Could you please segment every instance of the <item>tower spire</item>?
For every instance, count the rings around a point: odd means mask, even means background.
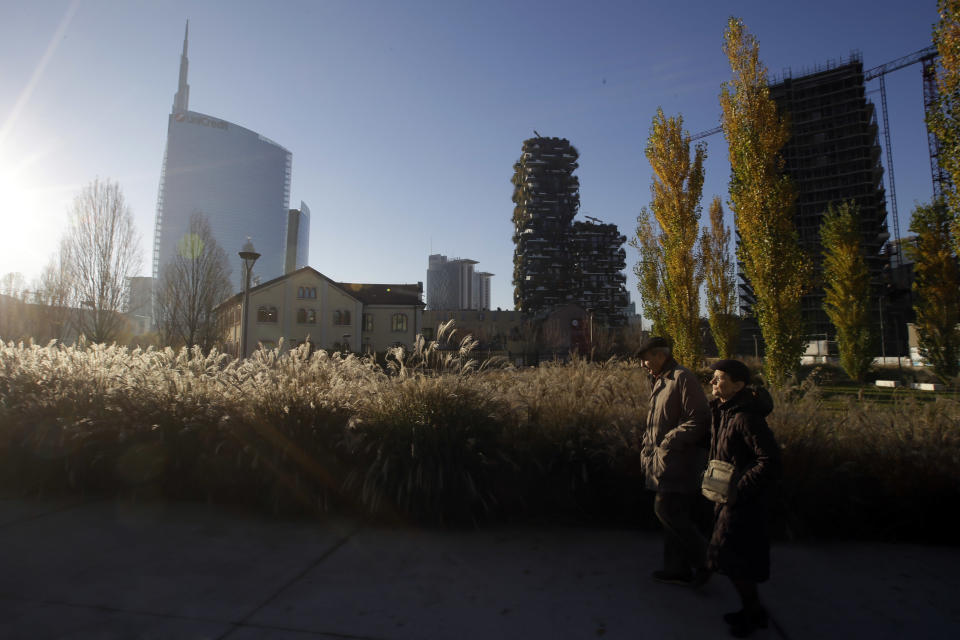
[[[188,62],[187,54],[188,46],[189,20],[187,20],[180,64],[178,91],[175,95],[173,106],[173,113],[187,111],[189,107],[189,85],[187,84]]]

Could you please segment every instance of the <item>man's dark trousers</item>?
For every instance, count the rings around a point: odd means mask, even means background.
[[[664,571],[677,574],[688,574],[693,570],[705,567],[706,557],[707,541],[697,528],[693,516],[699,497],[695,494],[688,494],[673,492],[657,492],[654,507],[656,515],[664,527]]]

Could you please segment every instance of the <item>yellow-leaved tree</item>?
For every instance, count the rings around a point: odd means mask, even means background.
[[[638,291],[640,296],[642,313],[652,322],[651,334],[662,336],[666,334],[665,311],[661,301],[661,288],[663,265],[662,249],[648,209],[643,208],[637,219],[636,236],[629,241],[631,245],[639,251],[640,259],[633,268],[638,280]]]
[[[736,275],[730,247],[731,231],[723,224],[723,212],[721,199],[715,196],[709,208],[710,224],[709,228],[704,228],[701,239],[701,250],[702,256],[709,324],[720,358],[734,358],[739,332],[740,319],[736,314]]]
[[[870,278],[861,239],[859,208],[853,200],[836,206],[830,205],[821,225],[820,233],[823,250],[823,281],[825,293],[824,310],[837,331],[837,342],[841,366],[850,377],[859,381],[863,380],[872,363],[874,350],[870,308]]]
[[[705,144],[697,144],[691,161],[689,133],[683,130],[683,116],[667,117],[659,108],[652,123],[645,152],[653,170],[651,210],[661,232],[653,241],[653,226],[645,209],[638,220],[638,235],[633,244],[641,249],[642,260],[637,273],[640,278],[641,294],[645,283],[656,280],[655,300],[663,331],[672,340],[674,357],[682,364],[689,367],[698,366],[702,358],[700,331],[699,296],[702,273],[697,243],[699,236],[700,202],[704,177],[703,165],[706,155]]]
[[[811,266],[809,257],[800,248],[792,218],[796,196],[789,179],[784,173],[781,151],[789,136],[789,124],[778,114],[776,105],[769,93],[766,69],[759,60],[758,42],[739,19],[730,17],[723,47],[732,68],[732,80],[723,84],[720,100],[722,108],[722,127],[728,144],[731,167],[730,203],[740,237],[738,256],[754,296],[753,309],[761,330],[765,345],[764,371],[772,384],[782,386],[798,366],[805,344],[800,298],[810,287]]]
[[[913,243],[907,246],[907,254],[914,262],[913,297],[920,354],[933,366],[935,374],[945,382],[950,382],[960,371],[960,282],[960,271],[951,244],[950,229],[952,217],[945,203],[939,200],[929,205],[918,205],[912,213],[910,229],[915,235]]]
[[[952,239],[954,251],[960,254],[960,193],[957,188],[960,183],[960,0],[938,0],[938,10],[940,18],[933,32],[933,40],[939,54],[939,66],[937,77],[938,99],[934,109],[927,113],[927,124],[937,137],[940,145],[938,160],[953,184],[945,185],[944,196],[952,217]]]

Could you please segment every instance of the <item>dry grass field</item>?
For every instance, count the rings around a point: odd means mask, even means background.
[[[436,342],[419,344],[413,353],[391,352],[386,367],[370,359],[296,349],[290,352],[260,351],[244,363],[216,353],[128,350],[121,347],[8,344],[0,347],[0,482],[4,491],[27,495],[70,493],[118,495],[131,500],[191,500],[239,504],[281,513],[316,514],[330,511],[436,524],[469,524],[508,519],[535,519],[653,525],[637,463],[637,446],[650,383],[636,362],[613,360],[598,364],[580,359],[519,370],[499,362],[477,363],[470,339],[443,351]],[[926,401],[907,396],[890,403],[828,393],[811,381],[775,395],[776,407],[769,421],[783,449],[785,472],[775,507],[777,532],[792,537],[847,537],[954,541],[960,498],[960,402],[948,395]]]

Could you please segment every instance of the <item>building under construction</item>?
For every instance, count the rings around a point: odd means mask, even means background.
[[[777,103],[780,113],[788,118],[792,135],[782,151],[786,170],[797,192],[795,219],[800,245],[812,256],[814,267],[814,287],[802,300],[802,314],[810,339],[834,340],[836,331],[823,308],[825,296],[822,280],[823,262],[820,226],[829,206],[853,200],[858,206],[861,222],[861,234],[872,284],[871,294],[879,309],[882,276],[886,260],[882,250],[888,237],[886,203],[875,107],[866,97],[864,72],[860,55],[854,55],[847,63],[831,66],[797,78],[787,77],[770,87],[771,96]],[[750,315],[754,298],[748,282],[741,285],[741,310]],[[879,326],[879,313],[875,317]]]

